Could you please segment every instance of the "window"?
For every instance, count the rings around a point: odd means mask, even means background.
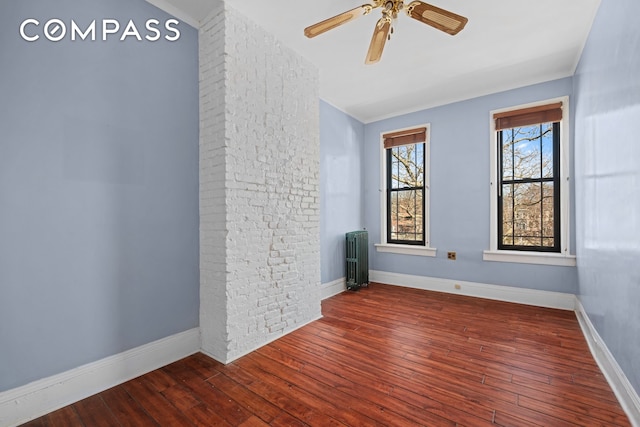
[[[387,242],[401,244],[417,244],[424,245],[424,160],[424,142],[412,144],[386,147],[387,163]]]
[[[491,249],[484,254],[484,259],[491,261],[505,261],[560,265],[575,265],[575,258],[569,254],[569,220],[568,151],[567,98],[550,102],[494,112],[492,116],[492,137],[491,226]]]
[[[559,169],[559,122],[549,122],[538,124],[521,126],[498,130],[498,215],[498,249],[525,250],[560,252],[560,233],[559,204],[560,200]]]
[[[382,207],[382,243],[376,246],[378,251],[428,256],[435,256],[435,250],[428,247],[428,172],[427,168],[429,155],[428,132],[428,126],[386,133],[382,135],[382,184],[381,189],[382,199],[381,203]]]

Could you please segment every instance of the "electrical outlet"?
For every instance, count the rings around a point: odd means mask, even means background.
[[[452,251],[447,253],[447,258],[450,260],[456,260],[456,252]]]
[[[456,283],[454,286],[454,287],[456,290],[460,290],[461,289],[461,285]]]

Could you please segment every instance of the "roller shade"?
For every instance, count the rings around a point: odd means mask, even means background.
[[[425,127],[411,129],[385,134],[383,134],[384,148],[387,149],[398,146],[426,142],[426,127]]]
[[[562,102],[550,104],[504,112],[494,114],[495,126],[497,131],[505,129],[550,122],[558,122],[562,120]]]

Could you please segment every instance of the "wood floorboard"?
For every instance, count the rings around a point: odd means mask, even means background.
[[[118,425],[118,422],[116,418],[107,406],[101,396],[98,394],[85,399],[75,404],[74,406],[78,415],[84,424],[94,427],[108,427]]]
[[[399,400],[389,392],[376,392],[374,388],[365,392],[360,388],[354,387],[357,383],[346,378],[342,381],[334,379],[329,372],[323,371],[320,366],[308,364],[309,369],[301,371],[308,379],[306,384],[299,384],[314,390],[317,396],[332,401],[335,405],[334,416],[338,418],[344,410],[344,402],[351,402],[350,406],[360,413],[355,416],[360,418],[360,422],[367,418],[373,418],[365,425],[374,425],[373,421],[381,421],[382,415],[371,416],[380,411],[380,408],[386,408],[385,418],[402,417],[409,418],[424,417],[421,409],[407,406],[408,402]],[[348,425],[359,425],[358,418],[353,418],[349,420],[341,420]],[[438,417],[431,417],[433,422],[443,423],[445,420]],[[258,351],[256,357],[264,352]],[[390,415],[389,410],[396,414]],[[360,375],[357,381],[362,381]],[[346,373],[342,369],[340,373]]]
[[[170,402],[161,394],[156,392],[150,384],[146,381],[145,377],[141,377],[127,382],[123,384],[124,389],[128,392],[131,397],[137,401],[157,423],[161,424],[166,423],[173,426],[187,426],[192,425],[183,413]]]
[[[357,292],[345,292],[322,302],[323,317],[227,365],[198,353],[27,423],[28,427],[77,426],[232,426],[253,427],[276,426],[421,426],[511,427],[630,426],[629,421],[591,355],[574,314],[570,312],[378,284],[373,284]]]
[[[224,392],[228,397],[236,402],[248,411],[267,423],[270,423],[282,414],[282,410],[267,400],[250,390],[234,381],[225,374],[220,374],[209,378],[207,381],[214,387]]]
[[[142,407],[137,401],[133,399],[125,389],[123,384],[102,392],[100,395],[111,412],[115,417],[120,425],[124,427],[147,426],[157,426],[158,424]]]
[[[73,406],[69,406],[53,412],[47,416],[48,420],[48,425],[51,427],[82,427],[83,424],[78,414]]]

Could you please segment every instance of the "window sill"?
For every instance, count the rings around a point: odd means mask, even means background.
[[[576,265],[576,256],[553,253],[532,252],[488,250],[483,252],[483,260],[486,261],[507,262],[560,266],[575,267]]]
[[[432,257],[436,257],[436,249],[422,246],[390,244],[383,243],[381,244],[375,244],[377,252],[395,253],[399,254],[421,256]]]

